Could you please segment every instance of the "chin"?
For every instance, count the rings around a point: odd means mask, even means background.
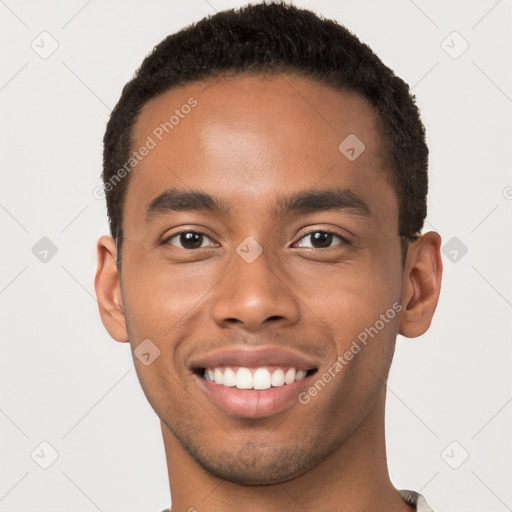
[[[203,457],[198,454],[191,453],[192,456],[203,469],[217,478],[239,484],[253,486],[278,484],[297,478],[318,464],[323,457],[311,453],[311,448],[302,450],[296,446],[291,448],[283,447],[265,452],[260,449],[254,444],[249,442],[234,454],[230,452],[221,452],[213,458],[211,450],[207,456]]]

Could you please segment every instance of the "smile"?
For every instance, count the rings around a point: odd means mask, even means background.
[[[226,414],[240,418],[258,419],[272,416],[289,409],[298,404],[300,395],[310,384],[310,376],[317,372],[316,368],[308,370],[286,367],[271,368],[267,366],[263,367],[231,367],[217,367],[201,368],[196,371],[194,376],[201,390],[205,393],[207,399]]]
[[[218,385],[229,387],[235,387],[241,390],[265,390],[274,387],[279,387],[292,384],[305,378],[308,372],[307,370],[299,369],[292,367],[276,367],[278,368],[266,367],[251,368],[243,367],[216,367],[205,369],[203,375],[205,379]]]

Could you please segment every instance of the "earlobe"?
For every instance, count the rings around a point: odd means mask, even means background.
[[[430,326],[439,298],[442,277],[441,238],[437,232],[427,232],[409,247],[406,260],[402,293],[402,301],[403,309],[400,320],[399,333],[406,337],[413,338],[424,334]]]
[[[112,237],[107,236],[103,236],[98,240],[97,247],[97,256],[98,260],[95,281],[95,287],[101,320],[103,324],[113,339],[120,342],[128,342],[128,336],[124,314],[124,308],[120,286],[120,278],[116,262],[117,252],[115,242]]]

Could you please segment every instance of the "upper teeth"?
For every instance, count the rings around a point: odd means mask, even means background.
[[[277,387],[292,383],[303,379],[306,375],[306,371],[293,368],[289,368],[285,370],[278,368],[271,372],[265,367],[251,369],[244,367],[240,367],[235,370],[229,367],[205,368],[204,378],[215,383],[229,387],[234,387],[245,390],[249,389],[264,390],[273,387]]]

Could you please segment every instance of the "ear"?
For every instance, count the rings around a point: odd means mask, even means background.
[[[120,285],[120,278],[116,262],[117,260],[117,251],[115,242],[111,236],[103,236],[98,240],[97,247],[97,253],[98,261],[97,270],[95,278],[95,288],[101,319],[103,324],[113,339],[120,342],[128,342],[128,335],[127,331]]]
[[[403,308],[400,320],[399,334],[409,338],[417,337],[425,333],[430,326],[439,298],[442,277],[441,238],[437,232],[429,232],[424,234],[415,242],[410,245],[407,252],[401,301]]]

